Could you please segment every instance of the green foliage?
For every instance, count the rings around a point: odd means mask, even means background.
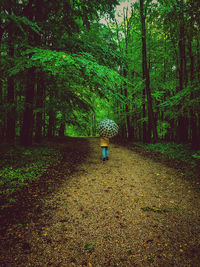
[[[81,35],[81,40],[80,40],[77,35],[76,40],[77,44],[76,46],[76,50],[78,45],[78,49],[82,50],[91,54],[95,57],[96,61],[101,65],[109,66],[110,68],[115,69],[116,69],[117,64],[122,64],[125,60],[125,59],[124,55],[120,53],[117,45],[115,39],[115,33],[109,28],[104,25],[101,25],[97,23],[95,23],[91,25],[89,30],[84,30],[82,34]]]
[[[90,250],[94,248],[94,245],[92,244],[86,244],[85,246],[85,250]]]
[[[24,17],[17,16],[13,14],[11,15],[9,15],[8,18],[16,23],[17,27],[23,32],[23,34],[27,36],[27,32],[25,28],[25,26],[28,26],[29,30],[30,29],[39,35],[40,35],[41,31],[41,30],[37,24],[36,22],[33,22],[28,19],[29,18],[22,16]]]
[[[38,70],[42,69],[48,72],[54,76],[59,76],[60,79],[70,82],[76,85],[85,84],[87,83],[90,87],[95,87],[99,94],[107,95],[108,94],[113,94],[115,88],[121,85],[122,81],[124,81],[124,78],[120,76],[117,72],[105,66],[98,64],[95,59],[91,54],[83,52],[76,54],[72,54],[72,55],[62,52],[53,51],[48,49],[35,48],[31,48],[23,52],[22,56],[16,59],[16,63],[14,67],[10,69],[10,75],[16,75],[16,74],[32,67],[38,68]]]
[[[165,134],[166,136],[168,130],[170,127],[170,126],[169,122],[165,121],[163,121],[159,120],[158,122],[157,120],[157,125],[158,137],[161,138],[165,137]]]
[[[197,156],[196,159],[199,159],[198,154],[199,156],[199,152],[196,152],[191,149],[190,145],[176,144],[178,143],[168,142],[159,142],[161,143],[150,144],[134,143],[146,149],[152,150],[158,152],[159,152],[164,156],[168,157],[172,159],[178,159],[182,161],[189,162],[194,162],[193,158],[195,158],[194,154],[195,155]]]
[[[58,150],[46,147],[42,147],[38,148],[34,147],[27,149],[19,148],[15,150],[11,149],[5,154],[4,158],[1,163],[2,166],[0,172],[0,196],[5,194],[6,198],[21,187],[26,185],[30,182],[39,178],[46,172],[50,165],[58,161],[60,157]],[[9,202],[13,202],[11,197]]]
[[[75,135],[95,134],[96,122],[106,116],[115,119],[128,131],[128,120],[130,124],[130,128],[135,130],[134,137],[141,140],[143,131],[144,123],[150,121],[147,106],[149,101],[144,94],[144,83],[142,65],[142,54],[141,27],[139,2],[130,5],[126,15],[125,8],[118,22],[113,16],[115,11],[114,7],[118,4],[118,0],[106,0],[92,1],[84,0],[74,1],[70,0],[50,1],[37,1],[21,1],[13,2],[12,5],[3,0],[1,8],[1,51],[0,76],[3,86],[0,109],[1,113],[0,119],[1,127],[6,126],[6,114],[14,105],[16,113],[17,126],[21,125],[26,102],[25,94],[28,71],[32,67],[38,76],[44,76],[45,99],[42,107],[35,105],[37,96],[35,91],[33,110],[34,114],[43,113],[45,120],[45,129],[48,128],[49,112],[53,112],[55,119],[55,129],[56,135],[61,124],[66,124],[66,132]],[[177,136],[174,132],[177,127],[177,119],[181,116],[189,119],[193,111],[198,118],[199,110],[200,92],[198,71],[199,45],[198,16],[199,4],[194,1],[184,1],[181,8],[180,1],[144,1],[146,25],[147,58],[150,75],[150,87],[153,100],[153,109],[156,113],[158,136],[164,139],[172,119],[174,123],[173,136]],[[4,103],[8,92],[7,88],[9,77],[14,78],[15,103]],[[183,79],[184,85],[180,91],[179,79],[181,56],[186,68]],[[180,53],[180,41],[185,41],[185,55]],[[180,40],[180,25],[184,26],[184,40]],[[192,130],[189,124],[188,134],[189,142],[192,137]],[[102,24],[101,15],[103,15],[107,24]],[[33,81],[36,89],[38,86],[37,81]],[[20,133],[20,127],[18,126],[15,132]],[[9,56],[12,50],[15,56]],[[192,76],[192,63],[194,68]]]
[[[200,160],[200,150],[199,151],[195,151],[197,152],[191,156],[194,158]]]
[[[11,203],[15,202],[15,199],[14,198],[10,198],[9,201]]]
[[[105,103],[110,99],[115,98],[122,102],[122,97],[120,93],[116,93],[116,88],[121,86],[124,80],[125,79],[116,72],[108,67],[98,64],[95,58],[91,54],[84,52],[71,55],[67,53],[54,51],[47,49],[31,48],[23,52],[20,58],[18,57],[15,66],[10,70],[10,75],[17,75],[20,73],[24,73],[26,69],[33,67],[39,72],[42,71],[49,75],[53,81],[56,77],[56,82],[50,84],[49,86],[50,90],[55,92],[55,96],[46,99],[46,111],[53,109],[61,117],[57,117],[57,122],[61,122],[63,118],[67,126],[66,133],[73,136],[82,135],[90,135],[91,133],[89,125],[90,123],[88,113],[91,109],[94,113],[94,106],[97,113],[96,105],[90,99],[95,99],[99,96],[104,99],[104,106],[102,105],[102,110],[106,107]],[[38,112],[38,108],[36,107],[33,112]],[[18,103],[18,108],[20,107],[20,103]],[[57,123],[58,127],[61,125]]]

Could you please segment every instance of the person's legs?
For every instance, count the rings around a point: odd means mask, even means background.
[[[105,160],[106,156],[106,147],[101,147],[102,151],[103,160]]]
[[[109,152],[108,147],[105,148],[106,159],[108,160]]]

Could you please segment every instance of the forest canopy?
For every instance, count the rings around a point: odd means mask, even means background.
[[[2,0],[0,10],[0,34],[1,46],[0,77],[0,135],[2,140],[6,139],[11,144],[18,135],[22,145],[30,145],[33,141],[40,142],[43,137],[48,137],[70,135],[92,136],[97,134],[96,130],[97,122],[106,117],[113,119],[119,124],[120,128],[119,138],[123,140],[134,140],[151,143],[160,140],[174,141],[181,143],[192,143],[193,147],[198,149],[200,144],[200,72],[199,18],[200,2],[193,0],[175,0],[167,1],[163,0],[153,1],[149,0],[127,1],[105,0],[94,1],[84,0],[53,0],[49,1],[41,0],[20,0],[10,1]]]

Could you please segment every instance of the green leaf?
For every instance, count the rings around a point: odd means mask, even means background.
[[[14,198],[10,198],[9,201],[10,203],[14,203],[15,201],[15,199]]]
[[[146,211],[150,211],[159,213],[163,213],[167,212],[167,210],[159,208],[154,207],[150,207],[147,206],[143,207],[142,206],[141,210]]]
[[[86,244],[85,247],[86,250],[90,250],[94,248],[94,245],[90,243],[91,244]]]
[[[157,221],[162,222],[162,219],[158,217],[153,218]]]
[[[194,154],[191,156],[196,159],[200,159],[200,151],[196,151],[198,152]]]

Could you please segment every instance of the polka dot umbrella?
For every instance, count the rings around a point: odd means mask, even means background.
[[[119,129],[118,125],[112,120],[108,119],[105,119],[103,120],[98,123],[98,127],[97,128],[100,135],[100,136],[104,137],[108,137],[109,138],[113,137],[118,134]]]

